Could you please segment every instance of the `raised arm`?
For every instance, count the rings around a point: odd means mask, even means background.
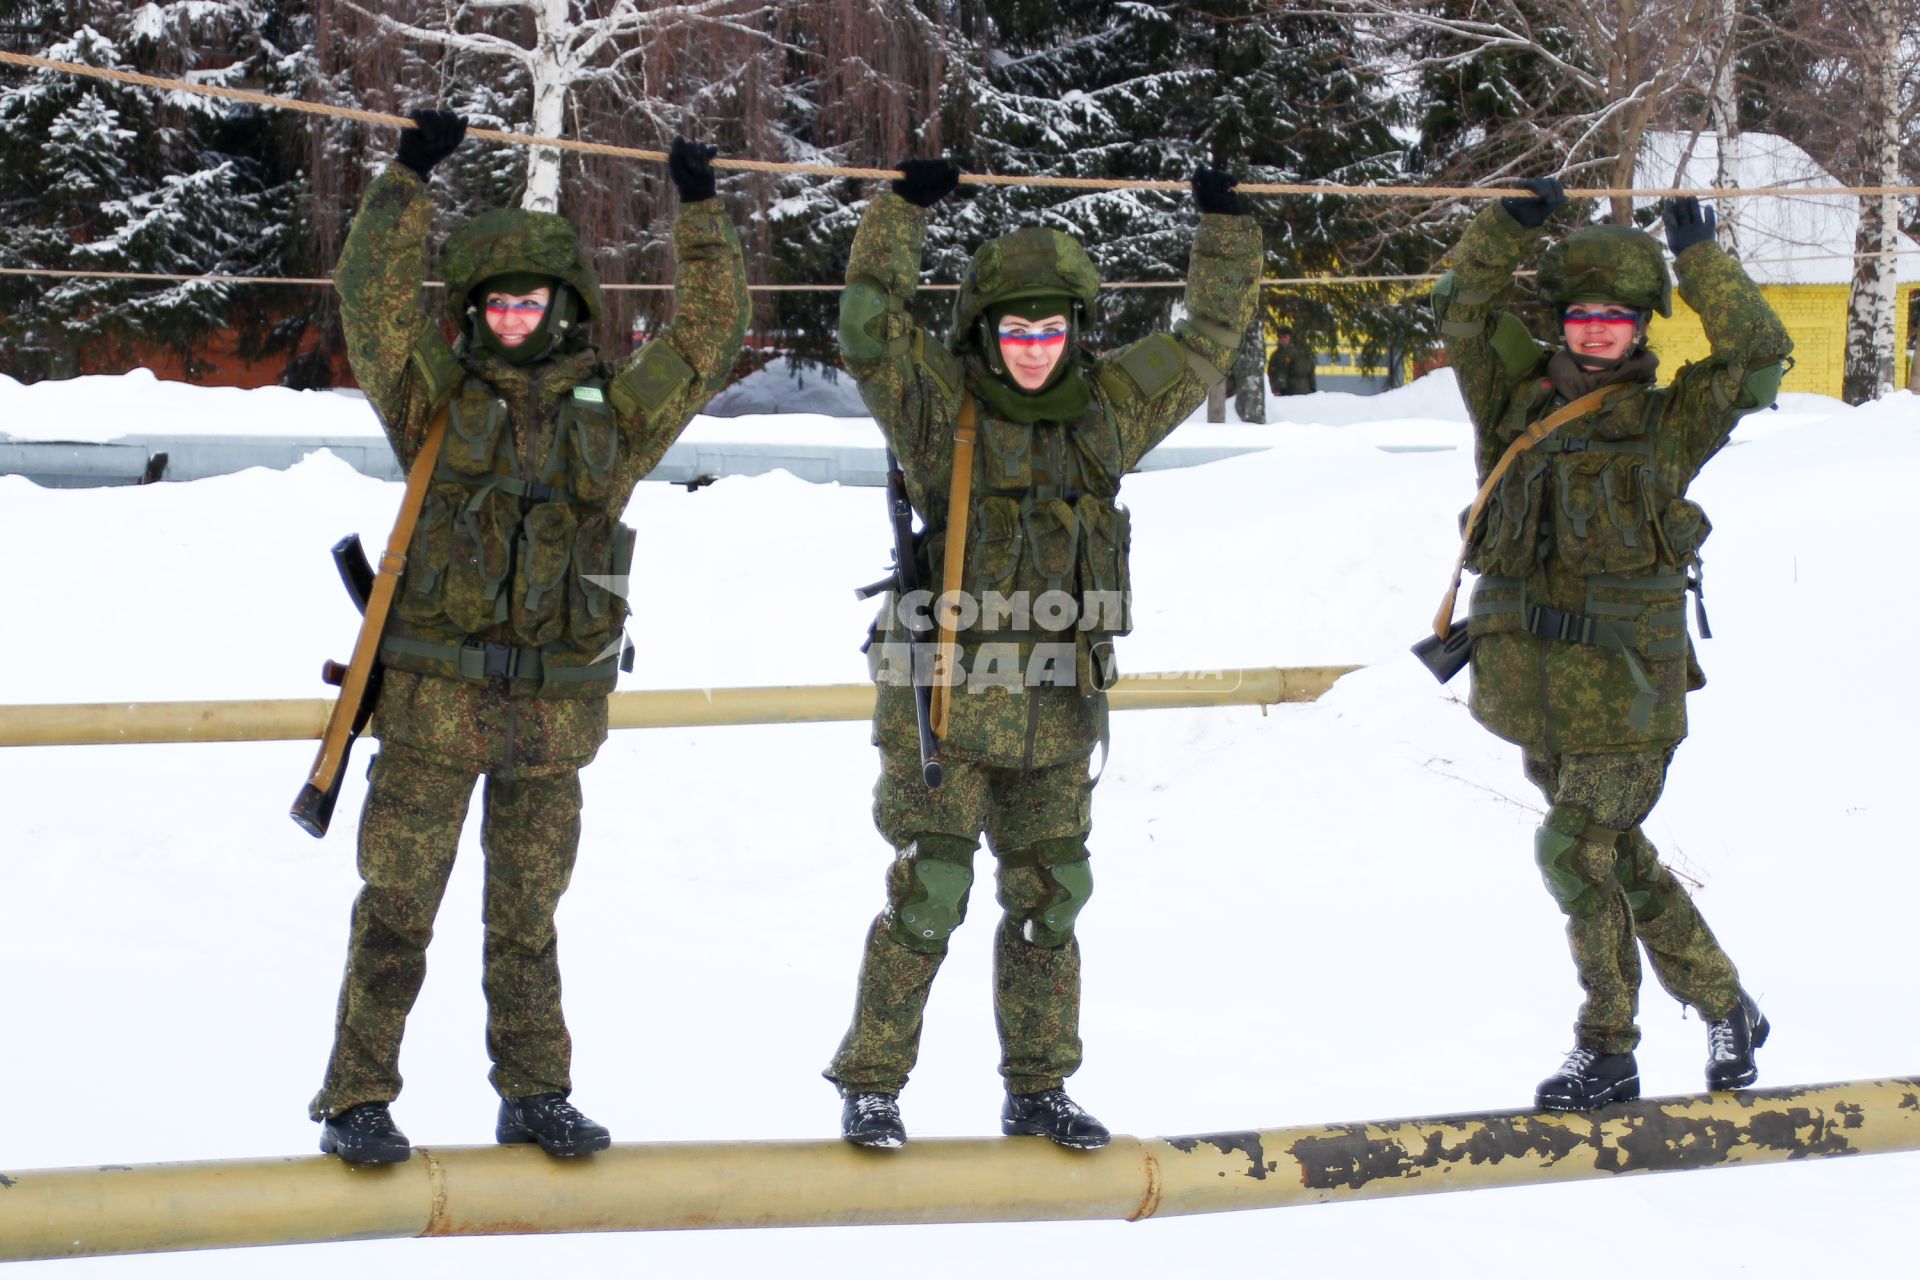
[[[1688,473],[1695,472],[1725,444],[1740,416],[1773,403],[1793,344],[1781,321],[1744,269],[1715,244],[1712,208],[1702,209],[1695,197],[1669,201],[1662,211],[1682,298],[1699,315],[1711,348],[1710,356],[1682,367],[1669,389],[1668,420],[1682,425],[1683,466]]]
[[[433,165],[453,151],[464,137],[465,121],[453,112],[423,111],[411,115],[417,127],[403,132],[394,162],[367,188],[332,277],[341,301],[343,328],[354,377],[373,405],[403,466],[409,465],[422,442],[433,403],[446,394],[458,379],[458,367],[441,330],[422,313],[421,300],[426,273],[427,238],[435,209],[425,183]]]
[[[1493,438],[1493,429],[1504,414],[1512,388],[1533,372],[1546,352],[1516,316],[1503,309],[1512,292],[1514,270],[1540,239],[1546,218],[1565,201],[1558,181],[1536,178],[1522,184],[1537,193],[1533,199],[1507,198],[1486,207],[1471,221],[1447,260],[1447,271],[1433,289],[1433,303],[1449,360],[1476,431],[1480,474],[1484,475],[1504,443]]]
[[[1264,261],[1259,223],[1243,213],[1230,175],[1202,167],[1195,175],[1192,186],[1202,219],[1190,254],[1185,300],[1186,316],[1168,332],[1156,333],[1101,359],[1096,365],[1096,382],[1116,419],[1122,439],[1124,469],[1130,469],[1206,400],[1209,389],[1225,378],[1254,313]]]
[[[669,159],[669,170],[681,197],[674,229],[676,259],[675,318],[627,361],[609,386],[609,397],[627,435],[625,471],[620,481],[628,490],[653,469],[699,410],[721,389],[737,358],[751,311],[739,236],[716,197],[711,148],[676,137]]]
[[[912,319],[907,308],[918,286],[928,206],[955,188],[960,171],[946,161],[909,160],[902,167],[907,176],[873,199],[862,217],[849,258],[838,329],[842,363],[858,384],[863,400],[915,483],[945,475],[952,462],[952,427],[963,390],[963,368],[958,358]]]

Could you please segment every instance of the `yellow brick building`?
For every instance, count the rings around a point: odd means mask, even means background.
[[[1762,292],[1780,316],[1794,342],[1794,364],[1783,382],[1782,390],[1840,396],[1844,366],[1849,288],[1847,284],[1762,284]],[[1699,318],[1675,293],[1673,318],[1654,317],[1648,332],[1648,347],[1661,357],[1663,381],[1684,364],[1710,354]],[[1901,283],[1897,293],[1895,349],[1896,355],[1895,386],[1909,387],[1912,377],[1909,320],[1917,283]]]

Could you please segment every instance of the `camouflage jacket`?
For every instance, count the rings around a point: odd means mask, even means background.
[[[1037,608],[1029,625],[1013,622],[990,634],[986,622],[962,632],[961,665],[944,750],[995,767],[1037,768],[1089,754],[1104,730],[1105,688],[1114,677],[1109,638],[1126,630],[1128,516],[1115,500],[1121,477],[1198,407],[1233,359],[1239,336],[1251,321],[1263,261],[1259,225],[1249,217],[1203,214],[1191,257],[1186,297],[1188,320],[1101,358],[1079,355],[1091,390],[1090,406],[1075,423],[1001,421],[976,393],[977,433],[966,555],[969,593],[983,599],[980,587],[1025,601],[1054,588],[1084,602],[1092,594],[1118,597],[1114,613],[1086,614],[1050,631]],[[918,286],[925,227],[925,212],[890,192],[875,197],[863,217],[848,264],[849,298],[859,287],[885,294],[885,306],[848,306],[839,332],[842,360],[901,463],[913,505],[928,529],[921,579],[937,592],[947,521],[956,427],[964,395],[991,375],[975,355],[958,356],[912,321],[906,307]],[[918,740],[899,617],[890,600],[872,656],[879,688],[875,741],[911,751]]]
[[[1772,403],[1791,343],[1778,318],[1739,265],[1711,242],[1690,246],[1675,263],[1682,296],[1703,321],[1713,354],[1682,367],[1668,386],[1638,385],[1560,430],[1517,460],[1492,494],[1470,548],[1469,567],[1478,574],[1468,614],[1474,636],[1472,712],[1493,733],[1533,750],[1552,753],[1621,751],[1675,743],[1686,735],[1685,693],[1703,683],[1686,628],[1685,590],[1710,525],[1686,490],[1705,463],[1725,444],[1740,416]],[[1500,309],[1510,294],[1514,269],[1543,234],[1523,227],[1496,202],[1473,219],[1433,294],[1446,348],[1475,428],[1477,475],[1484,478],[1522,430],[1566,403],[1544,376],[1552,349],[1535,341],[1517,317]]]
[[[1317,391],[1316,360],[1312,349],[1295,338],[1285,347],[1276,347],[1269,360],[1267,370],[1270,389],[1274,395],[1308,394]]]
[[[616,576],[625,572],[634,534],[617,521],[634,487],[723,383],[740,348],[749,312],[738,236],[716,200],[683,207],[676,223],[678,318],[617,369],[604,366],[589,346],[518,368],[482,348],[450,343],[420,308],[434,205],[417,175],[395,163],[368,188],[335,271],[350,361],[403,466],[410,467],[440,406],[451,410],[448,435],[382,643],[387,674],[373,729],[379,737],[504,773],[557,771],[589,760],[606,734],[605,698],[625,605],[576,570],[579,564]],[[540,651],[545,678],[465,673],[444,655],[465,640]],[[551,589],[523,590],[533,564],[558,555]],[[556,674],[584,674],[591,663],[594,679],[562,684]],[[541,533],[552,532],[555,552],[543,552]],[[484,578],[484,601],[470,580]]]

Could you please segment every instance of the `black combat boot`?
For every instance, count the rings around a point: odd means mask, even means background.
[[[1706,1067],[1706,1082],[1709,1090],[1719,1091],[1739,1089],[1754,1084],[1758,1074],[1753,1052],[1763,1046],[1770,1032],[1770,1025],[1751,996],[1742,989],[1734,1008],[1726,1017],[1708,1024],[1709,1057]]]
[[[496,1140],[503,1144],[538,1143],[548,1155],[563,1157],[577,1156],[606,1149],[611,1144],[610,1131],[585,1116],[559,1092],[502,1099],[496,1129]]]
[[[366,1102],[323,1119],[320,1146],[321,1152],[336,1154],[347,1163],[369,1165],[392,1164],[408,1161],[411,1154],[410,1140],[396,1127],[386,1102]]]
[[[864,1147],[879,1149],[895,1149],[905,1146],[906,1135],[899,1110],[897,1095],[878,1092],[850,1092],[845,1095],[842,1114],[842,1133],[846,1141]]]
[[[1567,1056],[1559,1072],[1543,1081],[1536,1090],[1536,1106],[1544,1110],[1561,1111],[1588,1111],[1608,1104],[1637,1098],[1641,1090],[1633,1053],[1603,1054],[1576,1046]]]
[[[1043,1136],[1062,1146],[1084,1150],[1098,1149],[1107,1145],[1110,1140],[1109,1130],[1074,1102],[1062,1089],[1057,1087],[1035,1093],[1021,1094],[1009,1092],[1002,1116],[1002,1130],[1006,1136]]]

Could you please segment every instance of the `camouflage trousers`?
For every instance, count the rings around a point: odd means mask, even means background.
[[[360,827],[358,865],[364,884],[353,906],[347,962],[337,1010],[335,1039],[323,1086],[309,1107],[316,1120],[368,1101],[392,1101],[402,1088],[398,1061],[404,1025],[425,976],[425,952],[453,864],[474,784],[475,768],[441,756],[385,745],[375,759]],[[502,1097],[570,1091],[570,1038],[561,1010],[554,914],[572,873],[580,834],[581,793],[577,770],[528,778],[486,777],[481,841],[485,857],[483,984],[488,1006],[487,1047],[493,1066],[489,1079]]]
[[[1726,1016],[1737,1002],[1739,987],[1737,972],[1689,897],[1640,828],[1661,794],[1672,748],[1630,752],[1557,756],[1527,753],[1526,772],[1552,806],[1540,831],[1540,862],[1549,888],[1565,913],[1571,951],[1585,999],[1575,1024],[1576,1044],[1599,1053],[1630,1053],[1641,1036],[1635,1021],[1641,977],[1639,947],[1644,947],[1662,987],[1710,1021]]]
[[[882,750],[882,772],[875,794],[875,824],[899,853],[887,872],[887,905],[868,930],[853,1020],[825,1075],[847,1092],[900,1092],[917,1059],[925,1005],[946,951],[946,943],[902,943],[899,916],[921,884],[917,864],[928,859],[965,867],[969,885],[973,855],[983,830],[996,859],[997,899],[1002,910],[994,945],[994,992],[1002,1075],[1009,1090],[1024,1093],[1057,1087],[1080,1065],[1079,1008],[1081,958],[1077,940],[1069,934],[1055,946],[1028,941],[1028,924],[1060,891],[1050,869],[1085,860],[1093,786],[1085,757],[1034,770],[991,768],[951,759],[941,787],[929,790],[922,781],[917,751]],[[958,909],[964,918],[966,895],[962,888]]]

